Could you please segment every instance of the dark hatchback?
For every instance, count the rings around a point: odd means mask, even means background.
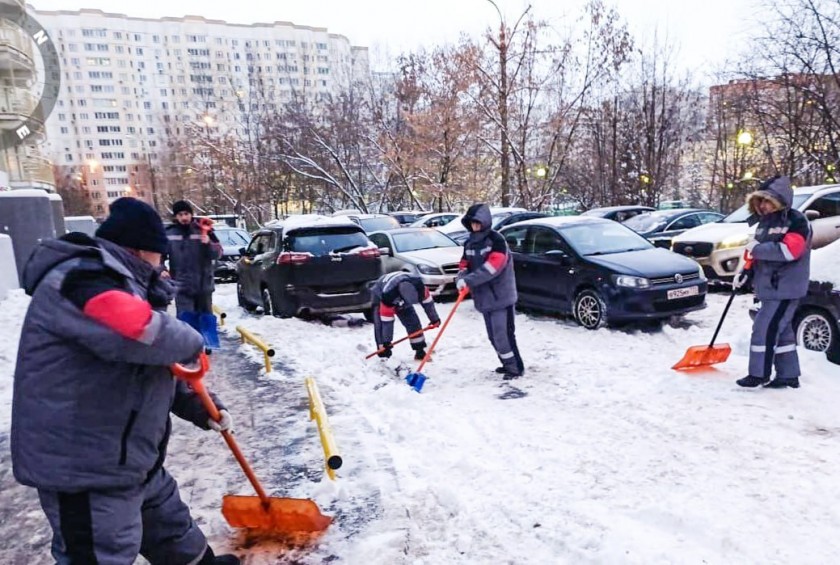
[[[652,242],[655,246],[670,249],[673,237],[680,234],[689,229],[702,225],[721,221],[725,216],[719,213],[708,210],[692,208],[658,210],[639,214],[625,221],[624,225],[633,230]]]
[[[592,216],[599,217],[615,221],[621,223],[639,214],[656,210],[655,208],[647,206],[635,205],[626,205],[622,206],[615,206],[598,208],[594,208],[584,212],[580,215],[587,216]]]
[[[580,325],[594,330],[610,322],[664,318],[705,308],[707,284],[698,265],[692,260],[655,246],[631,230],[616,222],[596,217],[577,216],[573,217],[555,217],[528,221],[509,226],[501,231],[512,251],[520,306],[573,315]]]
[[[262,307],[265,313],[279,317],[303,316],[330,313],[347,313],[360,312],[369,317],[371,305],[371,287],[382,273],[382,264],[379,250],[369,239],[362,228],[346,218],[334,218],[301,216],[274,223],[256,233],[237,265],[238,276],[237,293],[240,306],[250,309]]]

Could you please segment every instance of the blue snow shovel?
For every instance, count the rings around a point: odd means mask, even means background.
[[[452,309],[444,322],[422,361],[415,372],[409,373],[405,378],[406,382],[417,392],[421,392],[423,386],[427,378],[421,371],[429,359],[439,340],[457,309],[460,304],[469,293],[469,289],[466,287],[460,291],[457,299]]]
[[[200,314],[196,312],[188,311],[190,312],[182,312],[176,316],[178,319],[185,322],[202,334],[205,342],[205,347],[209,349],[220,349],[220,344],[217,329],[217,321],[215,315],[211,313],[204,314]]]

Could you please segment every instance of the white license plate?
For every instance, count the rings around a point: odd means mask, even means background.
[[[691,287],[675,289],[667,291],[667,299],[674,299],[692,296],[699,294],[699,286],[693,286]]]

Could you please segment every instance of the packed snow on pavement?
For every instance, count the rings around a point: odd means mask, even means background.
[[[429,379],[419,395],[402,380],[407,368],[416,366],[408,344],[398,345],[391,360],[363,359],[374,348],[372,327],[356,315],[332,323],[259,317],[237,308],[234,284],[218,288],[215,302],[226,312],[224,349],[214,354],[208,384],[221,395],[235,418],[239,441],[270,494],[312,499],[336,521],[320,539],[292,550],[229,529],[219,511],[224,493],[251,494],[251,488],[218,436],[179,421],[175,426],[167,467],[181,485],[183,495],[217,552],[232,550],[253,564],[286,562],[405,563],[828,563],[840,555],[838,485],[840,421],[840,369],[818,354],[799,349],[803,372],[800,390],[739,389],[733,381],[746,374],[752,296],[737,296],[718,339],[733,346],[729,362],[704,372],[680,373],[670,369],[690,345],[706,345],[724,308],[726,294],[708,295],[708,308],[661,328],[584,330],[570,320],[531,313],[517,314],[517,337],[526,367],[526,376],[506,384],[492,370],[499,364],[484,332],[483,320],[468,300],[457,310],[425,372]],[[0,350],[0,480],[0,508],[14,501],[14,512],[0,513],[0,563],[49,563],[47,523],[39,511],[35,491],[14,485],[9,468],[8,439],[11,382],[18,335],[27,300],[19,290],[0,306],[0,324],[6,337]],[[317,380],[344,463],[335,482],[326,477],[316,425],[309,418],[304,379],[310,375]],[[250,329],[278,350],[271,374],[259,368],[263,355],[252,346],[237,343],[236,325]],[[450,312],[453,302],[437,304],[442,318]]]

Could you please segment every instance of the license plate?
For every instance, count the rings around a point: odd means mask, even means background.
[[[667,299],[674,299],[697,295],[699,292],[699,286],[693,286],[691,287],[675,289],[667,291]]]

